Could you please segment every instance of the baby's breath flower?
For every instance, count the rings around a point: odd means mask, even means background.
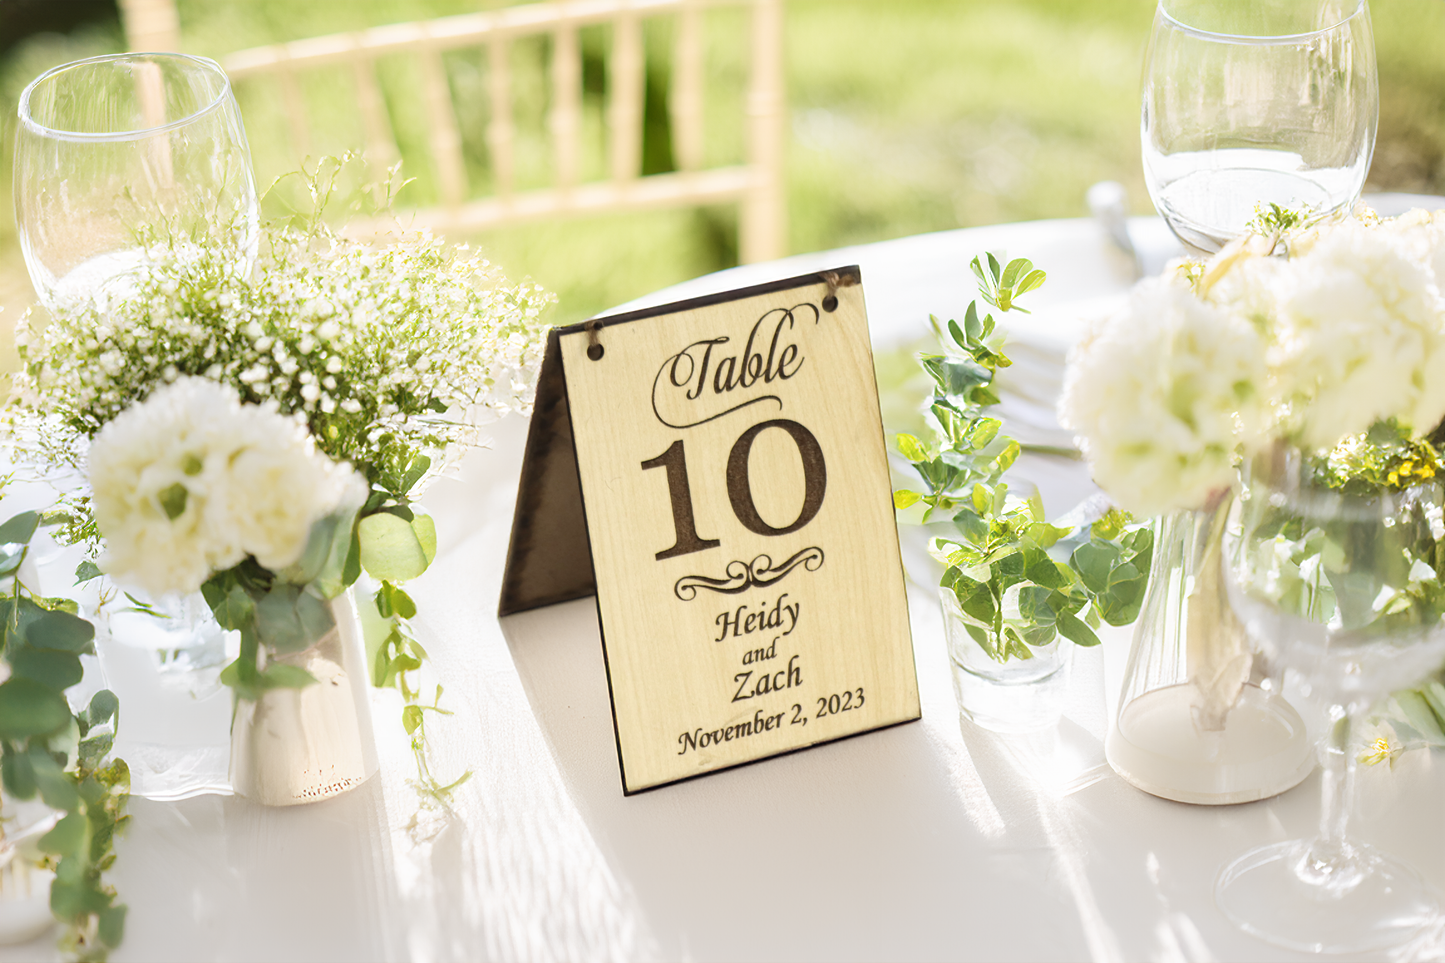
[[[301,414],[321,450],[336,460],[351,462],[373,483],[381,483],[389,468],[424,453],[433,459],[431,478],[460,455],[477,414],[530,409],[545,327],[538,319],[552,298],[534,284],[511,285],[482,258],[422,233],[378,249],[328,234],[272,229],[269,253],[253,280],[243,277],[219,255],[159,257],[137,273],[135,297],[101,307],[80,305],[58,312],[48,325],[23,318],[15,338],[23,368],[14,378],[7,422],[20,447],[39,458],[83,467],[87,445],[101,428],[165,382],[196,375],[236,387],[243,402],[269,402],[284,414]]]

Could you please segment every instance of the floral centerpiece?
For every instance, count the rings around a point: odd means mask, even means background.
[[[319,676],[356,677],[359,666],[344,667],[349,619],[333,603],[366,572],[377,584],[373,602],[387,623],[359,675],[400,689],[406,701],[402,723],[413,741],[424,786],[443,791],[425,767],[424,712],[439,706],[423,702],[412,675],[427,656],[405,625],[417,609],[400,584],[423,573],[436,555],[436,526],[413,502],[418,493],[473,445],[483,419],[529,408],[545,330],[540,317],[551,298],[534,284],[511,285],[479,255],[420,233],[380,247],[346,239],[326,228],[320,216],[335,182],[336,164],[322,164],[309,180],[317,211],[299,223],[281,222],[265,229],[261,261],[250,271],[227,244],[209,250],[150,238],[147,261],[128,277],[126,295],[57,307],[47,323],[33,314],[16,331],[21,363],[7,411],[9,435],[18,454],[54,472],[74,471],[86,480],[66,497],[65,537],[88,544],[96,561],[81,565],[82,580],[101,574],[154,595],[201,592],[220,627],[240,633],[240,653],[221,675],[241,702],[233,737],[233,779],[247,712],[279,714],[296,728],[316,704],[266,709],[272,692],[298,691],[314,702],[335,686],[315,686]],[[307,801],[359,782],[348,776],[282,799],[258,792],[272,802]]]
[[[1254,230],[1208,262],[1182,261],[1134,289],[1123,308],[1099,323],[1071,354],[1060,411],[1107,497],[1088,501],[1062,519],[1046,520],[1041,502],[1010,490],[1004,474],[1021,451],[988,409],[998,403],[993,376],[1009,362],[992,316],[971,303],[964,324],[933,322],[946,352],[921,358],[936,387],[927,405],[932,440],[900,434],[897,445],[924,485],[895,492],[895,505],[929,527],[931,552],[940,563],[945,613],[965,630],[948,639],[956,668],[1018,682],[1025,665],[1064,639],[1089,647],[1101,622],[1124,626],[1138,618],[1157,553],[1154,520],[1182,513],[1197,520],[1200,549],[1189,595],[1190,673],[1202,727],[1219,729],[1252,669],[1244,638],[1224,596],[1218,560],[1242,470],[1251,460],[1284,450],[1303,452],[1307,474],[1341,493],[1402,492],[1445,477],[1445,376],[1445,300],[1445,215],[1419,212],[1384,222],[1368,212],[1341,221],[1315,222],[1276,207],[1257,218]],[[1365,752],[1366,761],[1394,760],[1402,745],[1445,744],[1445,686],[1439,679],[1396,693],[1388,705],[1389,719]],[[1445,535],[1437,493],[1418,502],[1429,516],[1412,559],[1422,564],[1382,603],[1417,623],[1445,611],[1445,560],[1433,539]],[[1328,539],[1293,532],[1270,591],[1302,599],[1301,580],[1314,579],[1334,605],[1332,584],[1349,582]],[[1006,264],[989,254],[972,262],[983,301],[1002,312],[1019,309],[1016,300],[1045,280],[1023,258]]]
[[[1336,630],[1381,636],[1434,629],[1445,612],[1445,537],[1440,480],[1445,411],[1445,215],[1418,211],[1383,222],[1367,210],[1349,218],[1315,223],[1277,207],[1257,218],[1254,232],[1232,243],[1207,263],[1182,261],[1134,290],[1126,304],[1074,348],[1059,412],[1077,434],[1094,476],[1118,506],[1142,517],[1182,511],[1206,514],[1209,543],[1217,553],[1230,524],[1241,532],[1232,568],[1242,584],[1234,604],[1222,603],[1218,584],[1191,593],[1189,604],[1209,607],[1209,619],[1189,617],[1190,673],[1205,712],[1220,725],[1251,671],[1241,632],[1229,628],[1233,610],[1265,600],[1273,610]],[[1438,680],[1395,695],[1389,710],[1410,740],[1444,744],[1445,692]],[[1366,553],[1370,512],[1400,545]],[[1330,506],[1330,513],[1298,510],[1280,486],[1283,478],[1289,491]],[[1366,754],[1367,762],[1393,757],[1389,731]],[[1217,555],[1198,574],[1204,581],[1221,579]]]

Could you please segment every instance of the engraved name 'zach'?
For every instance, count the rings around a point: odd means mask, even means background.
[[[774,393],[749,398],[718,412],[716,399],[734,392],[793,378],[805,364],[795,329],[810,315],[815,324],[820,316],[817,306],[806,303],[789,308],[777,308],[766,313],[754,323],[740,353],[729,353],[723,346],[730,344],[730,337],[720,336],[695,342],[665,360],[655,376],[652,397],[653,412],[662,424],[675,428],[695,427],[761,401],[774,401],[781,410],[783,401]]]
[[[730,635],[736,637],[756,632],[780,629],[786,623],[787,627],[781,632],[781,636],[790,635],[796,627],[802,603],[784,604],[789,594],[784,592],[769,609],[765,601],[758,612],[750,612],[746,604],[738,606],[735,611],[725,611],[716,616],[715,623],[720,629],[720,635],[713,641],[720,642]]]
[[[786,668],[771,673],[749,670],[735,675],[734,680],[739,685],[731,702],[742,701],[801,685],[803,681],[800,667],[797,663],[800,655],[795,654],[790,657]]]

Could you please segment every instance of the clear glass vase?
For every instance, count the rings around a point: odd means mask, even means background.
[[[115,752],[131,767],[132,793],[150,799],[175,800],[206,793],[238,794],[267,805],[294,805],[328,798],[361,784],[379,769],[369,708],[369,683],[360,624],[349,592],[330,602],[334,628],[312,646],[278,660],[308,671],[319,681],[302,689],[270,689],[258,700],[239,699],[220,680],[221,671],[239,655],[239,634],[221,629],[201,595],[153,600],[122,593],[97,615],[97,651],[106,680],[122,706]]]
[[[962,715],[981,727],[997,732],[1014,733],[1038,731],[1056,724],[1061,716],[1068,687],[1073,645],[1060,636],[1047,645],[1029,648],[1033,657],[1028,659],[1011,658],[1003,663],[993,659],[970,634],[955,594],[946,588],[939,588],[946,638],[955,691]]]
[[[1213,509],[1165,515],[1156,520],[1155,551],[1146,598],[1136,625],[1117,710],[1105,743],[1107,762],[1129,783],[1158,797],[1195,804],[1234,804],[1272,797],[1298,784],[1315,768],[1315,757],[1303,720],[1268,680],[1253,677],[1249,650],[1222,586],[1221,539],[1232,499],[1224,498]]]
[[[120,698],[123,723],[117,733],[115,752],[130,766],[132,794],[150,799],[176,800],[207,793],[231,794],[229,767],[232,694],[220,681],[220,672],[238,654],[237,642],[217,624],[202,595],[151,598],[137,592],[125,593],[108,586],[104,591],[109,600],[94,614],[97,653],[107,686]]]

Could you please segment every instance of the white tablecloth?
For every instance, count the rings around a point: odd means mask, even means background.
[[[526,428],[514,418],[496,425],[493,448],[469,455],[457,479],[438,482],[425,499],[439,521],[440,557],[413,592],[423,612],[421,631],[456,715],[430,724],[441,775],[474,770],[449,812],[423,809],[406,780],[415,773],[393,693],[374,694],[383,771],[349,795],[306,807],[267,810],[236,797],[204,796],[170,804],[136,799],[112,878],[131,909],[119,960],[488,960],[694,959],[1267,960],[1301,958],[1241,934],[1215,908],[1210,891],[1224,862],[1256,844],[1310,834],[1318,814],[1318,774],[1277,800],[1232,807],[1193,807],[1160,800],[1127,787],[1103,762],[1107,678],[1115,676],[1128,635],[1078,653],[1072,707],[1057,731],[1029,737],[994,735],[960,721],[951,687],[935,594],[928,586],[910,586],[912,625],[923,708],[922,721],[627,798],[621,793],[594,602],[571,602],[497,621],[495,611]],[[1041,358],[1067,339],[1069,319],[1115,299],[1131,280],[1130,268],[1089,220],[1007,225],[926,235],[735,269],[650,297],[652,303],[850,263],[861,264],[871,324],[880,347],[925,336],[927,313],[959,316],[973,292],[967,259],[987,247],[1029,257],[1050,273],[1028,341]],[[1422,750],[1361,773],[1357,836],[1406,860],[1445,892],[1445,758]],[[1172,243],[1156,219],[1131,224],[1148,266],[1158,268]],[[1423,959],[1445,956],[1445,933],[1436,930],[1410,951]],[[4,960],[54,955],[45,940],[0,952]],[[1074,467],[1054,498],[1087,484]]]

